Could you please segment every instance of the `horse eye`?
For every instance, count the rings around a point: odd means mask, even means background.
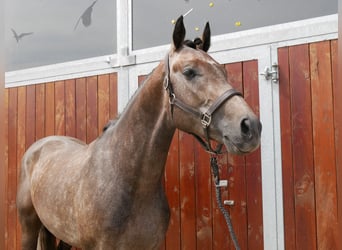
[[[183,71],[184,76],[190,80],[196,76],[197,75],[195,70],[190,68],[188,68]]]

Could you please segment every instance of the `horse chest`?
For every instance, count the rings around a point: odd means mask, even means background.
[[[160,194],[159,190],[158,193],[152,194],[149,196],[145,196],[137,194],[133,197],[128,198],[124,194],[121,198],[119,203],[114,208],[112,211],[112,215],[114,226],[120,225],[116,223],[119,221],[134,222],[135,225],[140,224],[143,226],[146,224],[154,224],[159,222],[163,218],[167,215],[169,210],[167,201],[164,194]]]
[[[144,247],[142,248],[147,249],[154,245],[159,245],[165,235],[167,228],[169,220],[169,211],[165,209],[159,208],[152,209],[147,209],[143,211],[139,216],[134,219],[129,223],[127,233],[125,237],[130,240],[124,245],[128,245],[133,244],[130,249],[134,249],[140,247]],[[129,242],[133,242],[136,241],[134,244]],[[133,245],[138,246],[133,248]]]
[[[125,249],[155,249],[159,246],[165,235],[169,220],[169,209],[167,201],[164,194],[160,188],[160,191],[148,197],[137,197],[137,200],[132,199],[131,208],[125,208],[125,203],[113,210],[110,226],[117,234],[117,238],[114,244],[117,245],[125,246]]]

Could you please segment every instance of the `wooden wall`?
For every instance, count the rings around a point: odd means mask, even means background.
[[[284,212],[285,228],[285,241],[286,249],[338,249],[337,245],[338,237],[342,236],[337,234],[337,189],[336,168],[341,167],[337,163],[338,155],[342,153],[342,148],[336,144],[341,138],[336,129],[337,120],[336,114],[341,111],[336,109],[342,100],[333,97],[338,96],[337,89],[340,84],[336,82],[337,59],[337,40],[280,48],[278,52],[280,75],[280,99],[283,183]]]
[[[340,88],[336,80],[337,50],[337,40],[279,48],[278,53],[280,76],[280,108],[283,176],[283,193],[284,209],[285,249],[337,249],[337,187],[336,171],[341,154],[340,139],[337,128],[339,124]],[[5,133],[6,159],[5,163],[7,167],[5,216],[6,250],[19,249],[20,229],[18,224],[15,203],[16,189],[20,160],[26,148],[39,138],[52,134],[71,135],[89,143],[96,138],[106,122],[117,114],[117,74],[103,75],[43,84],[5,89]],[[171,221],[162,249],[233,249],[224,220],[216,205],[209,164],[209,157],[192,137],[177,130],[173,139],[167,163],[164,183],[171,210]],[[263,227],[260,150],[245,157],[241,157],[225,154],[219,157],[221,178],[229,181],[229,188],[223,188],[223,199],[231,199],[235,201],[235,205],[229,208],[236,233],[242,249],[263,249]],[[225,65],[229,80],[233,86],[244,93],[245,98],[255,111],[259,114],[258,77],[257,61],[247,61]]]

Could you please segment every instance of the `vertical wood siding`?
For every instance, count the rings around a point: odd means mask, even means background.
[[[280,48],[278,54],[280,73],[280,107],[282,154],[285,239],[286,249],[337,249],[337,216],[336,169],[338,165],[339,147],[339,136],[336,128],[339,102],[335,97],[339,86],[336,81],[337,49],[337,41],[325,41],[316,43]],[[47,135],[68,135],[89,142],[98,136],[106,122],[117,115],[117,74],[104,75],[5,89],[5,141],[7,174],[6,183],[6,249],[20,249],[20,232],[15,203],[17,183],[21,158],[26,149],[35,141]],[[217,207],[209,164],[209,157],[192,137],[185,133],[176,130],[170,149],[166,167],[164,184],[171,210],[171,218],[163,249],[229,249],[233,248],[224,219]],[[263,249],[263,237],[260,150],[248,156],[243,157],[226,154],[219,156],[221,179],[229,180],[229,187],[222,189],[222,196],[224,200],[233,199],[236,205],[228,208],[242,249]],[[258,77],[257,61],[248,61],[225,65],[230,83],[241,92],[257,114],[259,114]]]
[[[280,75],[280,102],[282,153],[285,236],[286,249],[337,249],[337,201],[336,178],[337,158],[335,144],[335,140],[338,136],[334,128],[335,112],[336,101],[334,99],[337,83],[334,78],[336,74],[336,62],[337,40],[280,48],[278,52]]]

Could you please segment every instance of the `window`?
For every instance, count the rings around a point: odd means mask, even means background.
[[[117,33],[116,28],[116,0],[66,0],[50,1],[46,0],[32,1],[5,0],[5,45],[6,49],[5,56],[6,61],[5,67],[6,71],[11,71],[52,64],[112,54],[116,52]],[[294,21],[337,13],[337,0],[290,0],[286,1],[276,0],[207,0],[203,1],[187,0],[178,1],[162,0],[126,0],[132,2],[132,46],[134,50],[167,44],[171,43],[171,35],[173,28],[172,20],[176,20],[179,16],[192,10],[185,18],[185,24],[187,28],[187,38],[191,39],[201,35],[205,22],[210,21],[212,35],[224,34],[276,24]]]
[[[5,0],[5,15],[6,71],[10,71],[39,66],[64,62],[112,54],[116,52],[116,1],[110,0],[67,0],[49,1],[45,0],[33,1]]]
[[[160,0],[133,0],[133,49],[140,49],[154,46],[167,44],[171,42],[172,21],[192,8],[192,12],[187,15],[184,21],[187,28],[187,38],[192,39],[202,34],[205,23],[209,21],[211,25],[211,30],[213,35],[217,35],[235,32],[260,27],[305,19],[337,13],[337,0],[289,0],[285,1],[277,0],[207,0],[203,1],[187,0],[178,1]]]

